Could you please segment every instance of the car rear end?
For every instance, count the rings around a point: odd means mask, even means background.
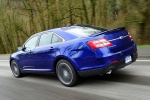
[[[138,55],[137,54],[137,49],[136,45],[133,40],[132,36],[124,29],[126,28],[119,28],[111,30],[105,32],[100,35],[98,34],[94,36],[94,40],[87,41],[89,46],[96,55],[98,55],[97,59],[101,60],[101,65],[102,63],[103,67],[100,67],[100,72],[97,73],[103,73],[101,74],[108,73],[109,73],[116,70],[124,67],[136,61]],[[99,71],[98,69],[97,71]],[[96,73],[95,71],[94,73]]]
[[[87,36],[86,41],[87,47],[91,53],[87,54],[86,53],[86,58],[82,57],[79,59],[81,60],[79,64],[81,68],[78,72],[80,76],[89,76],[99,74],[103,74],[107,73],[109,74],[113,71],[115,71],[124,67],[136,61],[138,55],[137,54],[137,48],[135,43],[134,42],[132,37],[127,30],[123,27],[119,28],[118,28],[110,30],[106,30],[94,32],[91,34]],[[97,30],[101,30],[96,27],[91,27],[90,25],[90,28],[93,28]],[[77,59],[76,62],[78,63]],[[87,50],[86,48],[85,50]],[[81,59],[82,58],[84,59]]]

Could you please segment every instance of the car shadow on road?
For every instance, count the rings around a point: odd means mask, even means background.
[[[150,77],[142,76],[138,75],[140,76],[131,75],[129,71],[125,70],[120,70],[116,72],[109,75],[97,76],[88,77],[80,78],[78,86],[86,84],[94,85],[99,84],[99,85],[104,83],[105,84],[110,84],[110,82],[114,82],[125,83],[132,84],[145,85],[150,86]],[[25,77],[36,79],[44,81],[58,81],[58,77],[57,79],[56,75],[47,75],[43,74],[45,75],[41,74],[29,74],[26,76]]]
[[[26,77],[36,79],[47,80],[54,81],[58,80],[56,76],[57,75],[44,74],[27,74],[23,76]]]
[[[109,85],[109,82],[115,82],[124,83],[135,84],[142,85],[146,85],[150,86],[150,77],[142,76],[138,75],[140,76],[137,76],[129,74],[130,72],[126,70],[120,70],[116,72],[109,75],[97,76],[82,78],[80,79],[80,83],[81,85],[84,84],[88,83],[92,85],[93,83],[93,85],[99,83],[97,84],[102,84],[100,83],[105,82],[106,85],[108,83]]]

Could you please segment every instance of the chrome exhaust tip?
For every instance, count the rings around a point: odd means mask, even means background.
[[[105,74],[111,74],[112,73],[112,69],[108,70],[109,71]]]

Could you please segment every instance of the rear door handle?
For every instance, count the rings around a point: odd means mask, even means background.
[[[31,50],[29,50],[30,55],[32,53],[34,52]]]
[[[49,50],[53,51],[54,50],[56,49],[52,47],[51,46]]]

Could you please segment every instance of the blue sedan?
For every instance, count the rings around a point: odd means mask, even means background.
[[[76,85],[80,77],[84,77],[96,75],[110,74],[110,73],[122,68],[136,61],[137,57],[137,49],[132,37],[124,27],[113,29],[106,29],[91,25],[73,25],[44,31],[33,35],[20,47],[18,47],[18,50],[10,56],[10,65],[13,75],[17,78],[21,77],[25,73],[55,73],[62,84],[69,87]]]

